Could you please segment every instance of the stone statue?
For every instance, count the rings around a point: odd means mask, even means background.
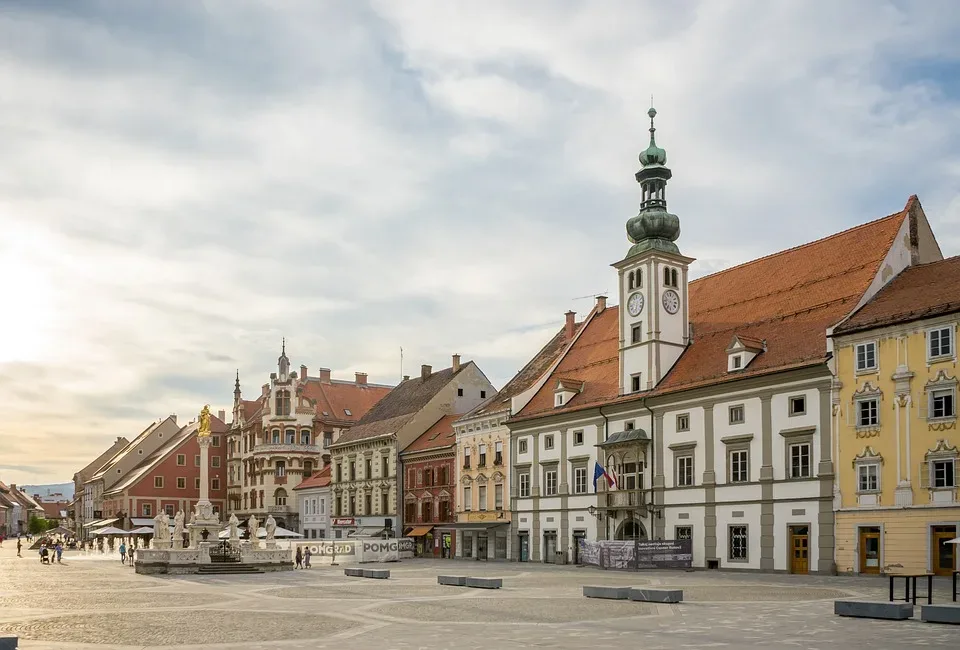
[[[275,536],[276,526],[276,522],[272,515],[268,515],[265,525],[266,529],[266,541],[273,541]]]
[[[210,423],[211,413],[208,405],[205,405],[199,415],[199,423],[197,435],[204,437],[209,436],[211,432]]]
[[[239,539],[239,535],[238,531],[239,521],[235,514],[231,514],[229,521],[229,540],[235,540]]]
[[[175,548],[182,548],[183,542],[184,524],[185,516],[182,509],[176,513],[174,520],[174,526],[173,539]]]
[[[199,506],[195,504],[192,510],[191,511],[190,520],[190,524],[192,525],[196,522],[198,507]]]
[[[252,513],[248,521],[248,525],[249,539],[254,542],[259,538],[257,538],[258,526],[258,521],[255,515]]]
[[[154,540],[164,540],[169,533],[169,529],[166,522],[166,513],[161,511],[154,518]]]

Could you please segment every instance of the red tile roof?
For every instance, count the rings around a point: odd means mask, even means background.
[[[391,387],[373,384],[360,384],[353,382],[334,380],[327,383],[316,378],[309,378],[303,389],[303,395],[314,401],[318,416],[324,419],[342,420],[355,422],[359,420],[378,402],[391,391]]]
[[[402,451],[403,455],[424,451],[447,448],[455,444],[456,440],[456,435],[454,431],[453,425],[462,415],[444,415],[435,423]]]
[[[689,284],[689,307],[694,339],[657,387],[644,395],[663,394],[736,379],[822,363],[826,356],[826,331],[853,310],[876,275],[904,220],[919,201],[912,195],[902,212],[695,280]],[[588,318],[580,334],[544,386],[518,415],[518,419],[577,410],[613,401],[637,399],[638,395],[619,396],[619,310],[612,306]],[[745,340],[766,341],[766,348],[742,371],[727,373],[727,348],[735,334]],[[553,391],[559,378],[584,381],[584,389],[562,407],[554,408]]]
[[[294,490],[298,490],[310,488],[320,488],[328,486],[331,481],[331,466],[328,465],[312,475],[293,488]]]
[[[909,267],[903,271],[846,321],[835,328],[834,334],[848,333],[960,312],[960,257],[952,257],[940,261]],[[929,289],[935,285],[935,292]]]

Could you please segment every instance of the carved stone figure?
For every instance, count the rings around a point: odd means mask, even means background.
[[[251,514],[251,515],[248,521],[248,525],[249,539],[255,542],[257,539],[258,525],[258,521],[255,515]]]
[[[275,536],[276,526],[276,522],[272,515],[268,515],[265,526],[266,526],[266,541],[273,541]]]
[[[165,512],[159,512],[154,518],[154,540],[164,540],[169,533],[169,529],[166,522],[166,516]]]
[[[211,431],[210,424],[211,413],[208,405],[205,405],[199,415],[198,436],[209,436]]]
[[[174,520],[174,529],[173,536],[174,546],[178,548],[182,547],[183,542],[184,524],[185,516],[182,509],[176,513]]]
[[[230,540],[235,540],[239,539],[239,535],[238,531],[239,521],[235,514],[231,514],[229,521],[229,536]]]

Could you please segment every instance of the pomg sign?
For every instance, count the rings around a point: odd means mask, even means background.
[[[398,561],[400,548],[397,538],[388,540],[360,540],[356,543],[361,544],[360,559],[363,562],[385,562]]]

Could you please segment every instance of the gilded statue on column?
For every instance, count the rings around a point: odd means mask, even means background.
[[[209,405],[205,405],[200,413],[199,418],[198,436],[209,436],[211,432],[210,422],[211,414]]]

